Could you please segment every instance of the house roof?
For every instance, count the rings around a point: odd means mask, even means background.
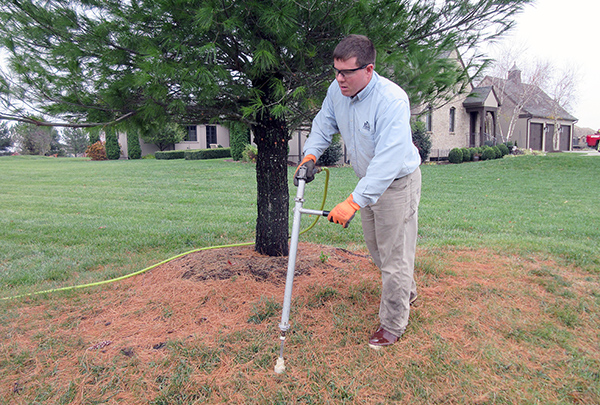
[[[536,118],[554,119],[555,117],[562,120],[571,121],[577,121],[577,118],[572,115],[559,105],[541,89],[537,86],[531,85],[508,79],[503,79],[486,76],[480,84],[493,85],[496,90],[502,92],[516,105],[523,104],[520,115]]]
[[[462,105],[467,108],[471,107],[483,107],[491,94],[498,100],[495,93],[493,86],[484,86],[480,87],[475,87],[469,95],[468,95]]]

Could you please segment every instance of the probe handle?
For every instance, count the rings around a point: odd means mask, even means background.
[[[329,216],[330,211],[322,211],[322,216],[327,217]],[[352,218],[349,219],[345,227],[343,228],[347,228],[354,217],[354,215],[353,214]]]

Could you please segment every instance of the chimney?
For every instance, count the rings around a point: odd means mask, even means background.
[[[521,83],[521,72],[517,67],[515,63],[508,73],[508,79],[516,84],[520,85]]]

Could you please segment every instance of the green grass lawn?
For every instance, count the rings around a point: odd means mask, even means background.
[[[0,205],[0,294],[4,296],[41,289],[98,281],[126,274],[195,248],[253,241],[256,217],[256,173],[253,165],[223,161],[150,160],[93,162],[85,159],[63,159],[32,157],[0,157],[1,188]],[[546,156],[525,156],[456,165],[424,165],[422,197],[420,208],[420,246],[425,248],[451,245],[509,250],[522,255],[542,254],[594,270],[600,267],[599,249],[600,227],[599,193],[594,180],[600,172],[600,158],[555,154]],[[323,220],[301,240],[353,248],[364,248],[358,215],[347,230]],[[352,192],[357,181],[351,167],[332,168],[326,209],[330,209]],[[320,208],[326,175],[320,173],[314,182],[307,186],[305,207]],[[291,185],[290,198],[295,197],[295,188]],[[314,219],[303,218],[307,225]]]
[[[600,172],[600,157],[554,154],[546,156],[523,156],[455,165],[424,165],[416,275],[420,292],[406,333],[396,345],[376,353],[364,344],[377,320],[380,285],[379,274],[366,256],[350,252],[364,247],[359,217],[346,229],[322,220],[300,240],[320,244],[322,268],[296,280],[292,308],[292,326],[284,352],[289,370],[279,376],[272,372],[279,351],[278,326],[283,284],[240,277],[191,285],[169,267],[105,287],[0,301],[0,403],[127,403],[168,404],[213,403],[282,403],[547,404],[600,403],[600,248],[597,177]],[[253,241],[256,217],[256,175],[254,165],[222,161],[149,160],[93,162],[83,159],[3,157],[0,161],[0,297],[112,279],[197,248]],[[326,210],[347,197],[358,181],[350,167],[331,168]],[[319,209],[325,185],[324,173],[306,188],[306,207]],[[139,336],[152,334],[151,344],[139,344]],[[344,261],[331,246],[344,247]],[[306,228],[315,218],[302,218]],[[291,185],[290,198],[297,192]]]

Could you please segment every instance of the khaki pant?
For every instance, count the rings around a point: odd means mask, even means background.
[[[408,324],[410,308],[409,302],[417,293],[413,275],[418,227],[418,208],[421,190],[421,173],[419,167],[414,172],[393,182],[376,203],[363,208],[361,214],[362,225],[366,244],[375,263],[381,271],[382,277],[382,291],[379,314],[381,324],[383,328],[397,336],[402,336]]]

